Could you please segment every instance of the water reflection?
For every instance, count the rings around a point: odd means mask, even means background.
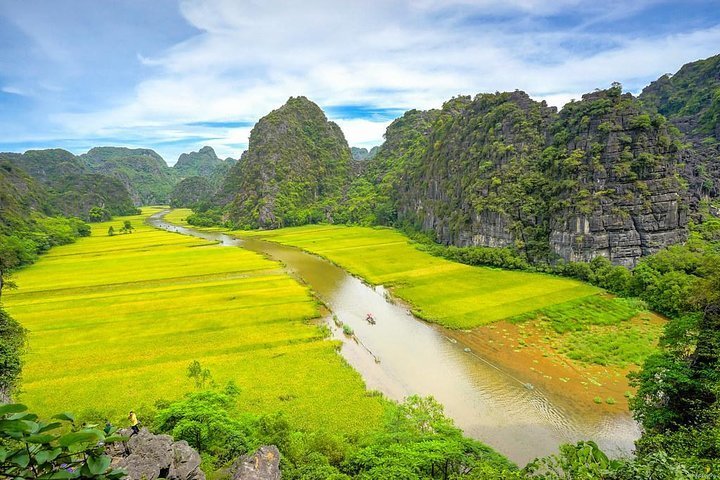
[[[344,342],[341,352],[346,359],[364,378],[368,388],[380,391],[390,398],[400,400],[411,394],[432,395],[445,405],[446,411],[467,434],[488,444],[522,466],[533,458],[556,452],[559,444],[584,439],[594,439],[604,450],[617,455],[629,453],[640,432],[628,413],[612,414],[572,403],[565,398],[537,388],[528,388],[527,379],[518,378],[472,352],[451,337],[452,333],[441,328],[416,319],[403,306],[392,303],[383,287],[370,287],[329,262],[295,248],[255,239],[239,239],[222,233],[202,232],[169,224],[162,220],[163,212],[152,217],[150,223],[158,228],[217,241],[229,246],[239,246],[268,256],[283,263],[287,271],[309,285],[315,293],[341,321],[353,329],[360,342],[349,338],[328,318],[334,336]],[[377,323],[373,326],[365,320],[370,311]]]

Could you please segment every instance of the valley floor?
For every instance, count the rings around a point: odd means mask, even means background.
[[[250,236],[297,247],[324,257],[371,284],[382,284],[391,288],[394,295],[407,303],[416,316],[452,329],[447,333],[485,357],[533,383],[596,409],[627,412],[627,396],[632,394],[625,375],[631,370],[637,368],[654,349],[664,323],[664,318],[648,312],[631,300],[615,298],[586,283],[552,275],[468,266],[433,256],[414,247],[409,239],[393,229],[323,225],[310,225],[276,230],[232,232],[240,236]],[[167,215],[166,220],[180,225],[191,211],[179,209]]]
[[[158,230],[143,223],[147,217],[159,210],[145,208],[142,215],[92,225],[92,237],[80,239],[76,244],[54,248],[36,263],[13,276],[19,288],[2,296],[6,308],[29,332],[29,350],[26,355],[19,400],[43,416],[73,410],[81,419],[107,415],[114,422],[121,422],[132,408],[141,418],[152,411],[157,400],[174,400],[195,388],[187,375],[188,364],[196,359],[211,372],[219,386],[233,380],[241,390],[239,401],[243,410],[258,414],[284,411],[297,427],[325,429],[352,435],[378,426],[384,407],[380,398],[368,396],[361,378],[336,352],[336,343],[327,339],[311,320],[319,316],[319,307],[307,288],[288,276],[279,264],[247,250],[221,247],[211,242]],[[135,227],[134,233],[107,235],[111,225],[118,231],[126,219]]]

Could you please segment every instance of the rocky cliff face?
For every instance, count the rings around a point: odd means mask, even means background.
[[[143,428],[138,434],[130,436],[132,432],[128,429],[118,432],[122,435],[131,437],[127,442],[117,443],[108,447],[108,454],[112,459],[111,465],[115,468],[121,468],[126,471],[128,480],[154,480],[159,478],[171,480],[205,480],[205,475],[200,468],[201,459],[199,454],[184,441],[175,441],[168,435],[156,435]]]
[[[525,243],[533,243],[547,216],[541,202],[540,156],[545,142],[545,131],[556,110],[542,103],[532,101],[524,92],[479,95],[474,98],[459,97],[447,102],[434,120],[428,136],[426,149],[416,167],[404,179],[398,206],[398,218],[433,232],[440,242],[463,246],[470,245],[507,246],[525,237]]]
[[[129,428],[117,433],[130,438],[125,442],[118,442],[106,447],[113,468],[120,468],[126,471],[128,480],[154,480],[158,479],[177,480],[205,480],[206,476],[200,468],[201,456],[185,440],[175,441],[168,435],[156,435],[143,428],[138,434],[132,435]],[[241,456],[228,468],[221,472],[220,477],[235,480],[280,480],[282,476],[280,469],[280,453],[276,445],[260,446],[255,453]]]
[[[557,199],[550,221],[550,243],[554,252],[567,260],[588,261],[597,256],[605,256],[615,264],[633,266],[639,257],[653,253],[664,246],[686,240],[687,207],[684,197],[685,190],[679,177],[682,144],[679,137],[660,115],[649,115],[631,94],[622,94],[618,86],[607,90],[584,95],[582,101],[569,104],[560,113],[560,119],[551,127],[554,134],[552,145],[545,154],[550,163],[554,179],[558,182]]]
[[[720,123],[720,55],[684,65],[677,73],[664,75],[644,89],[639,97],[645,105],[667,117],[669,121],[683,133],[691,148],[684,149],[682,156],[684,167],[682,173],[688,182],[692,209],[695,210],[700,201],[720,197]]]
[[[227,211],[230,220],[238,226],[256,228],[272,228],[324,221],[331,221],[349,181],[350,150],[340,129],[334,122],[329,122],[320,108],[305,97],[289,98],[285,105],[262,118],[251,131],[248,149],[237,164],[229,172],[223,191],[233,196]]]
[[[542,102],[534,102],[523,91],[456,98],[446,103],[440,111],[426,113],[424,127],[407,130],[392,124],[377,157],[370,161],[365,173],[381,185],[387,177],[398,187],[389,191],[400,221],[433,233],[439,242],[456,245],[515,246],[533,260],[551,260],[560,257],[570,260],[587,260],[603,255],[615,263],[630,266],[641,256],[686,238],[686,220],[682,184],[677,175],[681,156],[680,139],[660,116],[648,114],[631,94],[622,95],[619,86],[590,94],[564,108],[560,113]]]
[[[280,462],[280,453],[275,445],[260,447],[253,455],[245,455],[239,458],[233,465],[230,470],[232,480],[280,480],[282,476],[279,466]]]

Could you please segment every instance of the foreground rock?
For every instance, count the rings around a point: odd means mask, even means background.
[[[280,453],[276,446],[273,445],[269,446],[262,446],[256,451],[254,455],[245,455],[239,458],[232,468],[233,473],[232,480],[277,480],[281,479],[281,473],[279,467],[280,457]]]
[[[156,435],[143,428],[138,435],[133,435],[126,443],[119,443],[108,447],[108,453],[112,458],[112,467],[125,469],[130,480],[154,480],[158,478],[164,478],[172,480],[205,480],[205,475],[199,468],[201,460],[200,455],[184,441],[175,441],[168,435]],[[120,434],[129,436],[132,431],[123,429]]]

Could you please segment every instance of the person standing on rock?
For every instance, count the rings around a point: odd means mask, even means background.
[[[130,411],[129,414],[128,419],[130,420],[131,424],[132,433],[131,436],[139,433],[139,422],[136,415],[134,411]]]

